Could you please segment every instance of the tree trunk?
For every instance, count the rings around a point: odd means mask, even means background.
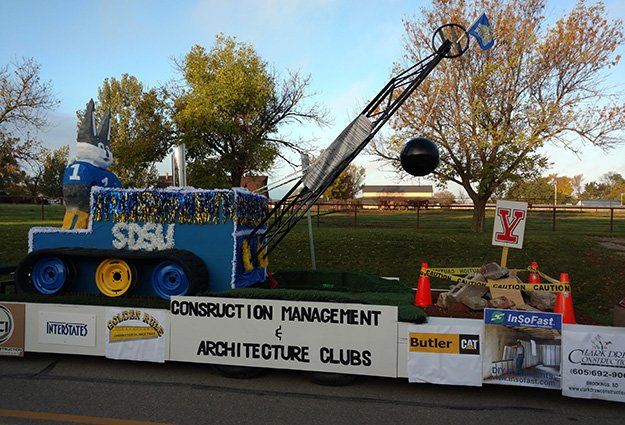
[[[241,180],[244,174],[243,170],[237,169],[236,170],[232,170],[231,175],[231,187],[240,187],[241,185]]]
[[[484,231],[485,217],[485,213],[486,205],[488,198],[477,197],[473,199],[474,207],[471,228],[473,232],[481,233]]]

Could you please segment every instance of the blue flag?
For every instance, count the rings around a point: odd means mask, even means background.
[[[492,33],[492,29],[490,25],[489,20],[484,12],[468,30],[467,32],[476,38],[477,42],[483,50],[487,50],[491,48],[494,44],[494,39]]]

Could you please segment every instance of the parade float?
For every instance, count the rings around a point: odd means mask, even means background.
[[[31,301],[0,301],[0,355],[22,356],[30,352],[78,354],[152,362],[174,361],[212,364],[231,376],[250,377],[267,368],[308,371],[321,384],[346,384],[359,375],[406,378],[413,382],[480,386],[484,383],[557,389],[567,396],[625,401],[625,331],[620,328],[575,325],[569,276],[553,279],[532,265],[522,270],[506,269],[507,248],[520,248],[527,213],[521,204],[501,204],[496,212],[494,239],[504,249],[499,267],[436,269],[423,264],[416,293],[398,287],[393,280],[347,273],[327,274],[316,280],[285,274],[274,279],[267,273],[268,256],[440,61],[460,56],[468,49],[469,38],[463,26],[447,24],[435,31],[432,55],[392,78],[272,210],[265,197],[242,190],[205,190],[183,187],[164,189],[124,189],[106,168],[112,159],[108,147],[108,116],[96,130],[93,103],[89,104],[78,135],[78,161],[69,166],[63,182],[67,211],[62,228],[33,228],[29,233],[29,253],[16,268],[14,278],[18,292],[35,294]],[[484,311],[480,320],[426,315],[432,303],[429,276],[448,279],[458,285],[435,300],[440,308],[452,309],[464,293]],[[437,147],[428,139],[410,139],[402,153],[402,166],[412,175],[427,175],[438,163]],[[469,30],[485,49],[493,45],[488,25],[483,16]],[[526,300],[533,291],[549,294],[543,312]],[[146,306],[141,299],[156,299],[160,306]],[[67,302],[66,294],[81,298],[81,302]],[[522,271],[528,271],[528,283],[519,280]]]

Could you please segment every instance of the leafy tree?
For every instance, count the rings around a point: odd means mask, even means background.
[[[18,195],[20,191],[20,186],[23,182],[25,177],[25,173],[21,168],[17,158],[16,151],[20,149],[19,143],[19,139],[3,136],[5,135],[0,134],[0,194]]]
[[[113,154],[114,161],[110,168],[120,179],[123,185],[129,187],[145,187],[157,185],[158,175],[155,165],[165,158],[172,144],[172,137],[171,124],[168,118],[166,105],[156,89],[145,90],[142,83],[135,77],[124,73],[119,80],[114,77],[105,79],[103,85],[98,91],[98,98],[99,104],[96,110],[99,120],[108,109],[112,112],[111,125],[111,150]],[[85,111],[79,111],[78,116],[80,122]]]
[[[357,193],[362,189],[365,177],[365,168],[351,163],[326,190],[323,195],[325,199],[332,200],[349,200],[354,199]]]
[[[550,182],[549,178],[545,177],[540,177],[525,181],[517,181],[511,184],[505,195],[506,199],[525,201],[529,203],[548,203],[553,202],[554,194],[554,186]]]
[[[556,174],[550,174],[547,178],[553,189],[551,194],[555,195],[551,197],[556,204],[561,204],[570,203],[572,200],[573,187],[571,183],[571,178],[564,176],[559,176]]]
[[[589,200],[613,200],[620,201],[620,194],[625,192],[625,180],[621,174],[613,172],[610,172],[603,175],[598,182],[591,182],[585,185],[582,197]]]
[[[474,203],[472,230],[483,232],[486,202],[496,190],[506,184],[531,179],[547,166],[547,159],[537,150],[549,142],[575,150],[585,142],[607,149],[621,142],[619,138],[625,123],[625,107],[616,92],[601,83],[607,69],[617,64],[620,59],[614,51],[623,44],[622,21],[610,19],[601,3],[589,6],[580,0],[571,12],[561,18],[551,28],[544,28],[544,0],[492,0],[476,1],[454,0],[433,0],[431,8],[423,8],[421,17],[405,20],[406,43],[403,65],[411,64],[428,54],[432,30],[447,21],[470,25],[482,10],[486,10],[493,26],[495,46],[486,52],[480,51],[476,45],[460,58],[443,60],[394,117],[392,124],[398,135],[387,144],[378,143],[373,147],[382,155],[397,160],[401,145],[396,142],[417,135],[428,137],[438,142],[441,152],[441,164],[434,175],[440,183],[454,182],[462,186]]]
[[[69,145],[65,145],[51,152],[46,152],[46,155],[43,161],[43,170],[39,184],[39,193],[48,197],[63,197],[63,174],[68,165],[70,148]]]
[[[297,145],[281,137],[278,132],[281,126],[289,123],[310,121],[318,123],[324,123],[324,112],[316,105],[308,107],[302,104],[311,96],[305,92],[310,82],[310,77],[301,77],[297,72],[289,72],[288,78],[281,80],[256,53],[252,46],[221,34],[216,37],[215,42],[209,51],[196,44],[177,65],[186,85],[173,91],[174,118],[180,141],[186,145],[189,175],[188,182],[193,185],[210,182],[220,186],[239,186],[242,175],[259,174],[268,170],[281,153],[281,148],[286,147],[298,150]],[[207,176],[201,181],[201,175]]]
[[[30,136],[30,130],[43,129],[47,124],[47,112],[54,109],[60,103],[55,97],[50,83],[41,81],[40,74],[40,65],[32,59],[21,59],[0,67],[0,190],[15,195],[23,194],[25,181],[27,174],[24,168],[36,163],[41,153],[41,144]]]

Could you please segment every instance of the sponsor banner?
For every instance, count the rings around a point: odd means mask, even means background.
[[[413,325],[409,327],[408,342],[408,375],[410,383],[427,383],[478,386],[482,386],[481,359],[480,355],[483,325],[480,321],[475,324],[462,326],[458,325]]]
[[[171,321],[171,360],[208,363],[305,370],[395,377],[397,372],[397,308],[389,306],[286,301],[197,297],[173,297],[170,305]]]
[[[492,239],[492,245],[520,249],[522,248],[523,243],[528,204],[524,202],[506,201],[497,200]]]
[[[169,335],[169,316],[167,310],[158,310],[135,308],[107,308],[105,316],[106,329],[105,346],[105,356],[112,359],[163,362],[167,359]]]
[[[572,325],[565,325],[563,330],[562,349],[563,354],[562,365],[562,395],[579,398],[594,398],[621,402],[625,402],[625,328]]]
[[[38,323],[38,342],[41,344],[58,344],[88,347],[95,347],[96,343],[96,314],[81,314],[64,312],[44,311],[40,311]]]
[[[25,342],[25,352],[55,353],[104,356],[104,315],[106,307],[101,306],[37,303],[26,303]]]
[[[560,389],[561,345],[561,336],[562,322],[560,314],[526,311],[490,309],[484,309],[484,341],[482,353],[482,371],[484,383],[537,387],[555,389]]]
[[[0,303],[0,356],[17,356],[21,357],[24,355],[25,335],[25,306],[21,304]]]

